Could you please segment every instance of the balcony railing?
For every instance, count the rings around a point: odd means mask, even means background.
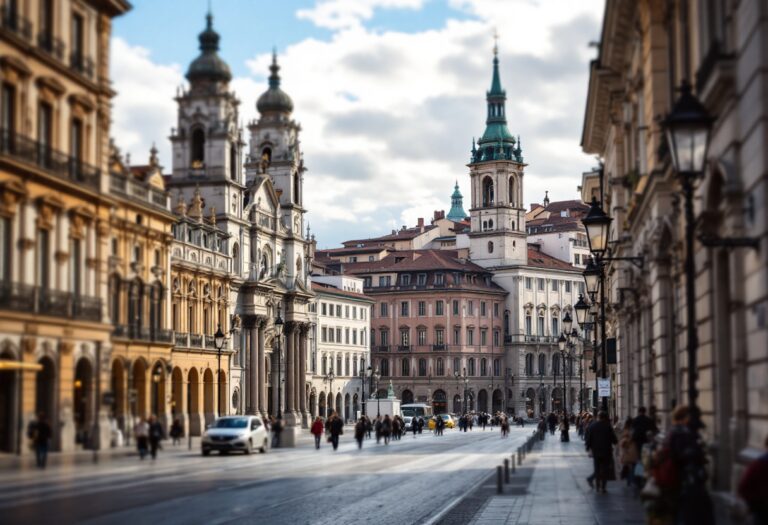
[[[136,325],[125,325],[119,324],[114,326],[112,334],[114,338],[121,338],[142,341],[147,341],[167,343],[172,343],[174,340],[174,334],[172,331],[163,329],[154,329],[146,327],[140,327]]]
[[[75,295],[70,292],[44,289],[40,287],[13,282],[0,281],[0,309],[62,317],[73,319],[93,321],[97,322],[101,320],[102,304],[101,299],[87,296]]]
[[[189,334],[184,332],[174,332],[175,344],[177,347],[181,347],[188,348],[189,346]]]
[[[389,352],[390,350],[390,346],[388,345],[379,345],[373,347],[373,351],[378,352]]]
[[[444,344],[433,344],[432,346],[432,350],[435,351],[443,351],[447,350],[447,346]]]
[[[409,345],[398,345],[397,350],[399,352],[410,352],[411,350],[411,346]]]
[[[159,329],[154,331],[154,339],[159,342],[168,343],[174,343],[174,335],[173,331],[164,329]]]
[[[112,172],[110,175],[110,183],[109,187],[111,193],[132,197],[168,209],[168,198],[165,192],[147,185],[137,180],[129,178],[121,174]]]
[[[10,32],[27,41],[31,41],[32,37],[32,26],[30,20],[24,17],[16,10],[10,9],[8,5],[2,5],[2,15],[0,19],[1,27],[2,29]]]
[[[19,161],[29,164],[47,171],[60,178],[68,180],[74,183],[98,190],[101,171],[95,167],[55,150],[49,146],[4,128],[0,128],[0,156],[7,156]]]
[[[209,349],[213,349],[216,350],[215,339],[213,336],[207,335],[205,337],[205,348]]]
[[[94,75],[94,61],[89,57],[84,57],[80,52],[74,52],[70,54],[70,67],[78,73],[92,79]]]
[[[199,334],[190,334],[189,339],[189,346],[191,347],[198,348],[202,348],[204,347],[203,342],[203,335]]]
[[[557,343],[557,337],[551,336],[531,335],[517,334],[513,335],[505,336],[504,340],[506,344],[519,343],[548,343],[552,344]]]
[[[64,56],[64,42],[59,38],[53,36],[50,32],[43,31],[38,33],[38,47],[58,60],[63,62]]]

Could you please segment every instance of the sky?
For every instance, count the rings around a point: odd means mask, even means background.
[[[255,101],[266,90],[272,49],[277,50],[283,89],[294,99],[294,118],[302,125],[301,144],[306,165],[304,203],[319,248],[337,247],[343,240],[383,235],[404,225],[413,226],[419,217],[431,218],[435,210],[449,210],[455,180],[464,195],[465,210],[469,209],[470,185],[467,165],[473,137],[481,136],[485,126],[485,94],[491,83],[494,35],[497,31],[502,86],[506,89],[508,126],[514,135],[520,135],[525,161],[524,202],[541,202],[547,190],[552,200],[576,199],[582,173],[595,166],[595,160],[581,152],[580,142],[588,79],[588,65],[596,51],[588,43],[598,40],[604,0],[210,0],[215,28],[221,34],[220,55],[230,66],[234,76],[231,86],[241,101],[240,118],[244,124],[257,117]],[[170,173],[170,133],[176,122],[175,95],[189,63],[199,54],[197,36],[204,27],[209,0],[131,0],[134,9],[114,21],[111,68],[115,96],[112,133],[121,152],[130,154],[133,165],[146,163],[153,143],[159,148],[161,162]]]

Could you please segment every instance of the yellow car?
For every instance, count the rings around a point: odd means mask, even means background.
[[[442,418],[445,424],[445,428],[454,429],[455,425],[453,418],[448,414],[441,414],[434,416],[428,421],[428,427],[430,430],[434,430],[436,425],[436,418],[438,417]]]

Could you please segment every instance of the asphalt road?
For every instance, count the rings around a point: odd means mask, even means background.
[[[5,473],[0,477],[0,524],[133,524],[137,523],[182,524],[266,523],[357,524],[395,524],[427,523],[488,478],[496,466],[522,443],[532,430],[513,428],[510,437],[502,440],[498,429],[463,433],[449,429],[440,438],[427,433],[414,438],[410,435],[386,446],[367,439],[359,451],[348,432],[343,436],[338,450],[334,452],[326,442],[318,452],[305,437],[297,448],[272,450],[265,454],[200,457],[199,452],[167,451],[155,462],[129,457],[93,465],[55,467],[45,471],[25,471]]]

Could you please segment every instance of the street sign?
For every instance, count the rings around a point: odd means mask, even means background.
[[[602,398],[603,397],[610,397],[610,378],[598,378],[598,396]]]

